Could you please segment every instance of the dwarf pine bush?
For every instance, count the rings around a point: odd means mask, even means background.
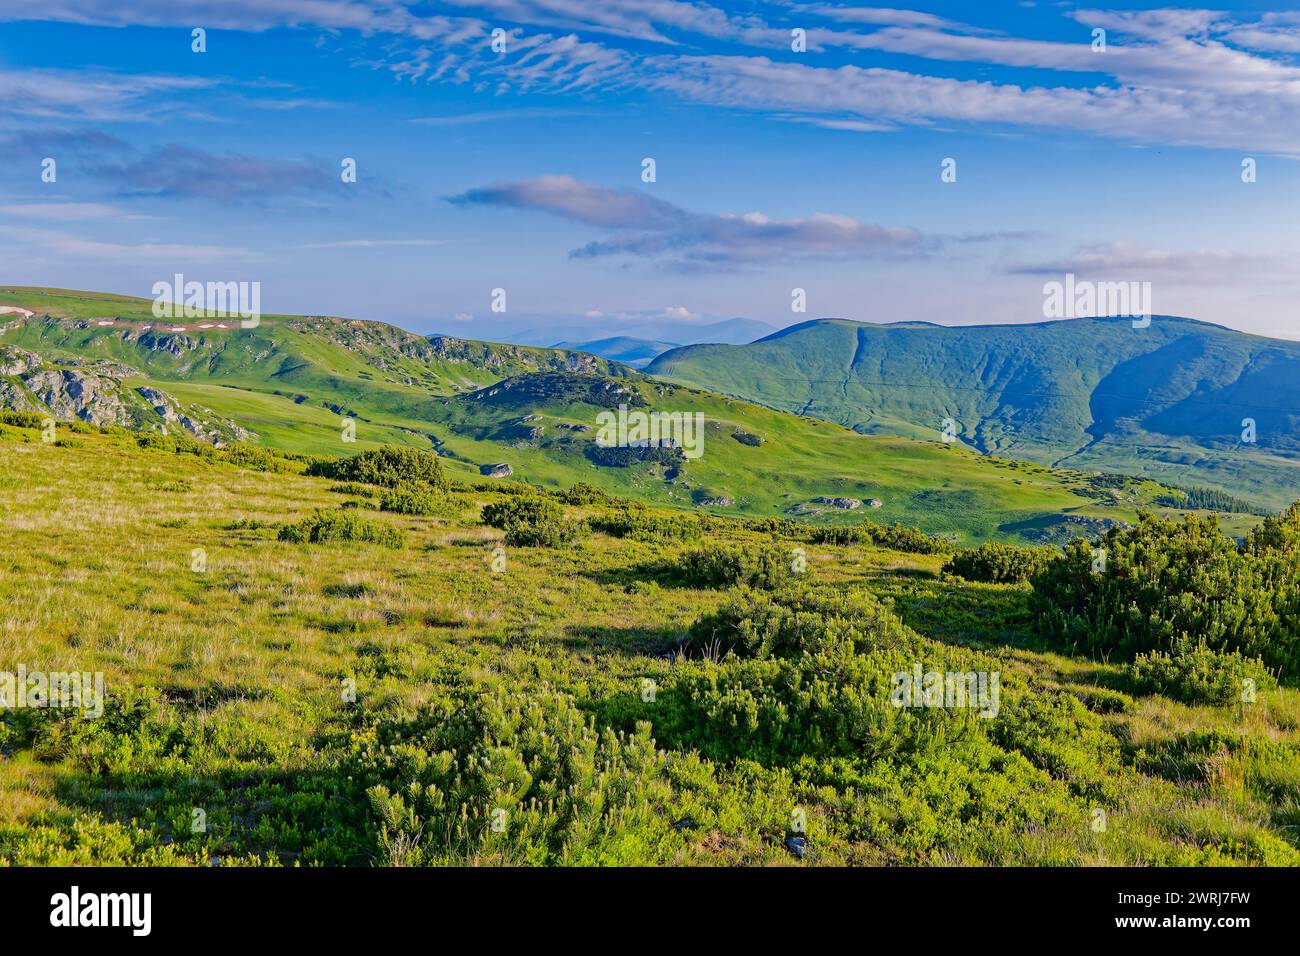
[[[578,540],[585,527],[577,522],[566,520],[562,508],[552,500],[538,496],[514,496],[484,506],[481,517],[484,523],[505,531],[507,545],[530,547],[559,547]]]
[[[772,545],[749,547],[710,545],[686,551],[679,559],[676,568],[676,578],[686,586],[709,588],[725,588],[743,586],[770,590],[792,581],[793,575],[790,555],[784,550]]]
[[[43,427],[46,416],[35,412],[0,409],[0,424],[10,425],[14,427],[38,429]]]
[[[445,515],[450,514],[453,510],[447,497],[443,494],[435,491],[428,485],[403,484],[382,492],[379,497],[379,506],[381,510],[400,514],[422,516]]]
[[[1201,644],[1189,645],[1184,644],[1171,653],[1156,651],[1138,655],[1128,667],[1127,675],[1135,692],[1162,695],[1189,704],[1208,704],[1225,705],[1246,700],[1251,690],[1262,690],[1276,686],[1273,677],[1259,660],[1247,658],[1236,652],[1216,652]]]
[[[611,495],[588,483],[582,482],[576,482],[569,489],[555,493],[556,498],[566,504],[577,506],[607,504],[615,500]]]
[[[350,510],[325,511],[321,510],[297,522],[282,526],[278,535],[279,540],[298,543],[357,542],[375,543],[389,548],[402,548],[405,544],[405,535],[400,529],[378,522],[366,519]]]
[[[592,529],[615,537],[646,541],[682,541],[697,540],[702,536],[703,524],[698,516],[685,514],[656,513],[644,508],[622,507],[587,519]]]
[[[410,483],[427,485],[443,494],[450,490],[450,483],[443,470],[437,455],[427,451],[403,446],[386,445],[376,449],[369,449],[351,457],[313,461],[306,472],[310,475],[330,478],[345,482],[358,482],[386,487],[394,487]]]
[[[975,549],[965,549],[957,552],[941,569],[970,581],[989,583],[1023,583],[1038,575],[1047,565],[1059,555],[1057,549],[1049,547],[1018,547],[1000,544],[986,543]]]
[[[946,554],[954,551],[954,546],[950,543],[913,527],[906,527],[897,522],[890,526],[883,526],[866,520],[861,527],[869,539],[878,546],[898,551],[920,554]]]
[[[1264,521],[1241,547],[1223,533],[1216,518],[1191,515],[1174,521],[1143,512],[1133,528],[1113,528],[1094,546],[1078,540],[1066,548],[1062,559],[1052,562],[1034,579],[1031,605],[1042,627],[1058,640],[1090,651],[1117,652],[1126,657],[1152,651],[1172,651],[1181,641],[1201,644],[1210,649],[1258,659],[1292,683],[1300,672],[1300,510],[1294,505],[1286,514]]]

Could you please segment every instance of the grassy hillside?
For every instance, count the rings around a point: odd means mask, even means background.
[[[517,547],[479,518],[482,506],[511,500],[509,482],[451,491],[430,518],[375,511],[376,489],[299,475],[303,461],[262,457],[255,471],[224,459],[138,446],[137,435],[77,425],[46,444],[37,429],[0,424],[0,667],[104,672],[108,703],[99,720],[44,708],[0,711],[0,864],[302,865],[501,864],[1283,864],[1299,864],[1300,693],[1264,688],[1251,704],[1188,703],[1134,686],[1125,665],[1046,645],[1032,617],[1025,585],[976,584],[939,572],[944,559],[863,544],[820,544],[727,521],[708,522],[693,540],[641,540],[594,532],[563,548]],[[801,596],[757,596],[681,580],[687,552],[703,547],[806,557]],[[916,666],[1001,675],[997,714],[891,708],[889,674]],[[396,547],[352,541],[308,545],[280,539],[279,529],[323,510],[404,534]],[[730,636],[738,613],[780,639],[760,650]],[[600,503],[556,506],[574,523],[606,512]],[[675,528],[676,512],[647,511],[646,528]]]
[[[461,476],[477,475],[483,467],[508,463],[516,478],[553,488],[581,480],[614,493],[660,504],[736,515],[793,514],[825,521],[849,521],[849,513],[817,499],[880,500],[871,517],[882,523],[902,522],[970,541],[1008,539],[1055,540],[1134,518],[1137,506],[1150,506],[1169,490],[1149,481],[1105,482],[1090,474],[982,457],[942,441],[870,436],[696,389],[652,381],[623,366],[586,354],[435,337],[428,340],[383,324],[317,317],[268,316],[255,329],[215,328],[212,322],[186,321],[182,332],[152,318],[148,301],[46,290],[0,288],[0,303],[33,310],[33,318],[5,317],[0,347],[27,350],[48,361],[117,366],[125,402],[141,388],[161,389],[192,416],[234,423],[250,432],[247,441],[307,454],[332,455],[388,443],[436,449]],[[614,466],[592,460],[597,415],[612,406],[604,394],[649,410],[701,413],[706,419],[704,454],[697,461]],[[180,430],[145,411],[117,417],[117,424]],[[355,422],[355,443],[344,429],[344,419]]]
[[[1105,318],[1018,325],[946,327],[917,323],[879,325],[838,320],[809,321],[744,346],[699,345],[663,354],[645,369],[650,374],[747,398],[784,410],[824,418],[866,433],[932,438],[951,417],[960,441],[983,452],[1072,467],[1112,471],[1219,488],[1281,508],[1300,493],[1300,343],[1262,338],[1182,318],[1155,316],[1148,328],[1134,329],[1129,319]],[[1245,418],[1256,422],[1256,442],[1242,442]]]

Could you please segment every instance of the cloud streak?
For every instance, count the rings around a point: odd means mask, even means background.
[[[588,184],[567,175],[549,175],[530,180],[493,184],[450,197],[451,202],[460,206],[483,205],[544,212],[579,223],[613,231],[616,235],[588,243],[570,252],[572,259],[592,259],[621,256],[648,260],[662,266],[680,269],[721,268],[797,259],[837,259],[890,254],[916,254],[932,250],[940,241],[909,227],[888,227],[862,222],[846,216],[818,212],[801,219],[773,219],[759,212],[716,214],[695,213],[638,192]]]

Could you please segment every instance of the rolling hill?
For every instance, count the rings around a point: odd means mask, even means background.
[[[1218,488],[1280,508],[1300,495],[1300,343],[1257,337],[1185,318],[1155,316],[1147,328],[1135,328],[1127,318],[1089,318],[1031,324],[949,327],[920,323],[872,324],[836,319],[809,321],[747,345],[693,345],[661,355],[645,369],[648,374],[745,398],[779,409],[837,422],[862,433],[932,438],[950,418],[957,440],[978,451],[1066,467],[1107,470]]]
[[[337,455],[389,442],[436,449],[455,475],[470,480],[493,471],[552,488],[584,481],[613,493],[663,505],[742,515],[789,515],[820,521],[856,520],[864,512],[883,524],[897,521],[968,541],[1007,539],[1058,540],[1133,519],[1137,508],[1168,500],[1170,489],[1149,481],[1119,479],[985,456],[914,430],[915,437],[870,435],[705,390],[654,380],[620,364],[585,353],[418,336],[385,324],[326,317],[267,316],[251,330],[208,319],[159,326],[146,299],[12,287],[0,289],[0,305],[33,313],[7,313],[0,328],[0,404],[105,424],[190,435],[208,441],[237,440],[315,455]],[[673,448],[633,449],[617,461],[598,452],[596,416],[621,404],[640,410],[697,413],[704,418],[705,454],[689,462]]]

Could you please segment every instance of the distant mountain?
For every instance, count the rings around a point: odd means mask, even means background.
[[[657,342],[625,336],[618,336],[585,342],[562,342],[554,344],[552,348],[592,353],[637,368],[643,367],[659,355],[674,348],[678,347],[678,343]]]
[[[475,334],[522,345],[545,346],[558,341],[586,342],[611,338],[636,338],[644,340],[685,344],[709,343],[740,344],[751,342],[778,330],[773,326],[753,319],[734,318],[712,323],[701,323],[671,319],[620,319],[608,317],[588,321],[517,329],[505,324],[496,325],[486,324]]]
[[[1300,343],[1259,337],[1184,318],[1157,316],[1143,329],[1126,318],[1081,319],[1021,325],[944,327],[924,323],[874,324],[827,318],[795,325],[748,345],[692,345],[660,355],[645,371],[673,381],[703,386],[791,412],[828,419],[864,433],[936,438],[950,418],[956,439],[982,452],[1071,467],[1105,469],[1217,487],[1279,507],[1300,496]]]

